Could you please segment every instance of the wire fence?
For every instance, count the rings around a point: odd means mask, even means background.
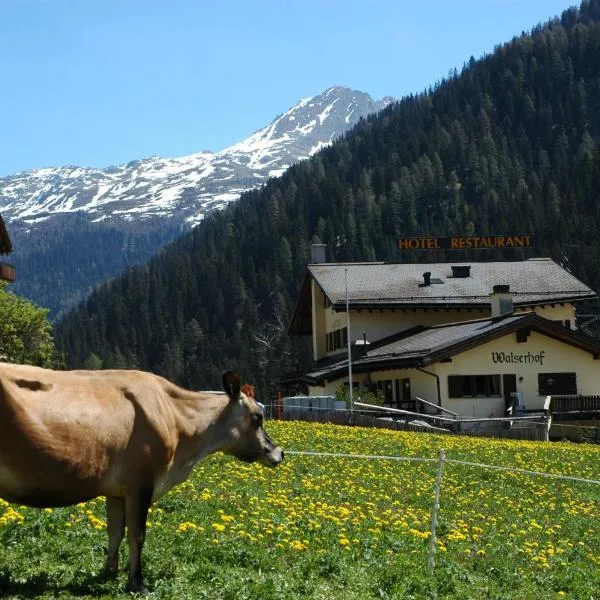
[[[437,471],[434,490],[434,498],[432,507],[428,555],[428,567],[431,572],[435,567],[435,548],[438,514],[441,504],[441,497],[444,467],[445,464],[456,465],[514,473],[534,477],[541,477],[572,482],[594,485],[600,485],[600,480],[590,479],[576,476],[551,473],[498,465],[493,465],[462,460],[446,458],[445,449],[440,449],[438,458],[413,457],[392,455],[380,455],[307,451],[286,450],[286,455],[331,458],[337,458],[371,460],[382,460],[432,464],[437,462]]]
[[[551,422],[547,409],[544,415],[489,419],[464,419],[454,414],[450,417],[420,413],[356,403],[358,409],[333,409],[325,407],[286,404],[284,411],[281,404],[268,406],[268,414],[282,420],[295,420],[392,429],[397,430],[450,434],[460,434],[469,436],[503,438],[526,440],[548,441]],[[377,455],[286,450],[287,455],[372,460],[382,460],[437,464],[437,471],[431,517],[428,557],[428,568],[433,571],[435,564],[436,531],[441,500],[444,465],[447,464],[514,473],[534,477],[541,477],[600,486],[600,480],[483,463],[447,458],[442,448],[437,459],[388,455]],[[600,442],[600,427],[557,423],[556,426],[583,430],[586,441]],[[415,420],[426,418],[426,422]]]
[[[546,399],[543,414],[491,419],[464,419],[456,415],[447,416],[417,413],[403,410],[356,403],[358,410],[339,409],[286,405],[284,412],[281,404],[270,407],[271,415],[283,420],[296,420],[393,429],[399,430],[487,437],[548,441],[552,418],[549,410],[550,398]],[[442,448],[437,458],[358,454],[286,450],[288,455],[353,459],[398,461],[437,464],[431,519],[428,558],[428,568],[433,571],[435,564],[436,532],[441,499],[444,465],[459,465],[473,468],[507,472],[533,477],[539,477],[591,485],[600,485],[600,480],[560,474],[447,458]],[[581,440],[600,443],[600,428],[592,425],[568,424],[557,422],[556,427],[582,431]],[[273,414],[273,407],[278,412]]]
[[[493,465],[462,460],[445,458],[445,463],[486,469],[510,472],[530,476],[543,477],[560,480],[597,485],[600,485],[600,480],[591,479],[573,476],[531,470],[514,467],[510,467],[499,465]],[[344,453],[334,453],[310,451],[298,451],[285,449],[286,455],[310,456],[319,457],[342,458],[374,460],[384,460],[423,463],[437,463],[439,458],[412,457],[389,455],[379,455]]]

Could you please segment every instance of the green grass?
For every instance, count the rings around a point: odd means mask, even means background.
[[[501,599],[598,598],[600,587],[600,545],[597,522],[600,503],[600,486],[450,464],[445,465],[440,508],[434,573],[427,571],[429,532],[436,464],[290,455],[276,470],[245,464],[217,455],[199,464],[190,480],[169,493],[153,507],[144,555],[146,578],[153,598],[270,599],[322,598],[329,600],[377,598]],[[102,567],[106,542],[103,501],[99,500],[75,507],[46,511],[0,504],[0,598],[125,598],[127,550],[122,544],[122,573],[116,581],[104,583],[95,577]],[[597,479],[600,474],[600,447],[565,443],[548,444],[445,436],[301,423],[268,423],[269,433],[286,449],[349,453],[382,454],[436,458],[441,447],[449,458]]]

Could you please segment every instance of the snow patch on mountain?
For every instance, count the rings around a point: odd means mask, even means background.
[[[383,108],[394,99],[388,98],[375,102],[368,94],[337,86],[329,89],[317,96],[302,99],[287,111],[247,138],[222,151],[215,153],[204,151],[176,158],[151,157],[104,169],[70,166],[36,169],[0,178],[0,213],[7,222],[16,221],[33,226],[51,217],[76,212],[87,213],[91,222],[110,220],[140,221],[162,217],[180,216],[184,223],[195,225],[211,210],[221,208],[234,201],[246,190],[260,186],[270,177],[280,176],[291,165],[316,153],[357,123],[360,118]]]

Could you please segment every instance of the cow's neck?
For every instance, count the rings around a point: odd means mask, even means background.
[[[175,408],[179,434],[178,454],[185,463],[190,461],[194,464],[205,456],[223,449],[223,444],[227,433],[223,419],[223,415],[227,408],[230,401],[227,395],[197,393],[190,396],[181,402],[177,402]]]

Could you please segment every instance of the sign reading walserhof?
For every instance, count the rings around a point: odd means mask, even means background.
[[[401,250],[438,250],[491,249],[526,248],[530,248],[534,246],[534,237],[530,234],[523,235],[498,235],[476,236],[458,236],[438,237],[426,236],[401,238],[397,239],[397,247]]]

